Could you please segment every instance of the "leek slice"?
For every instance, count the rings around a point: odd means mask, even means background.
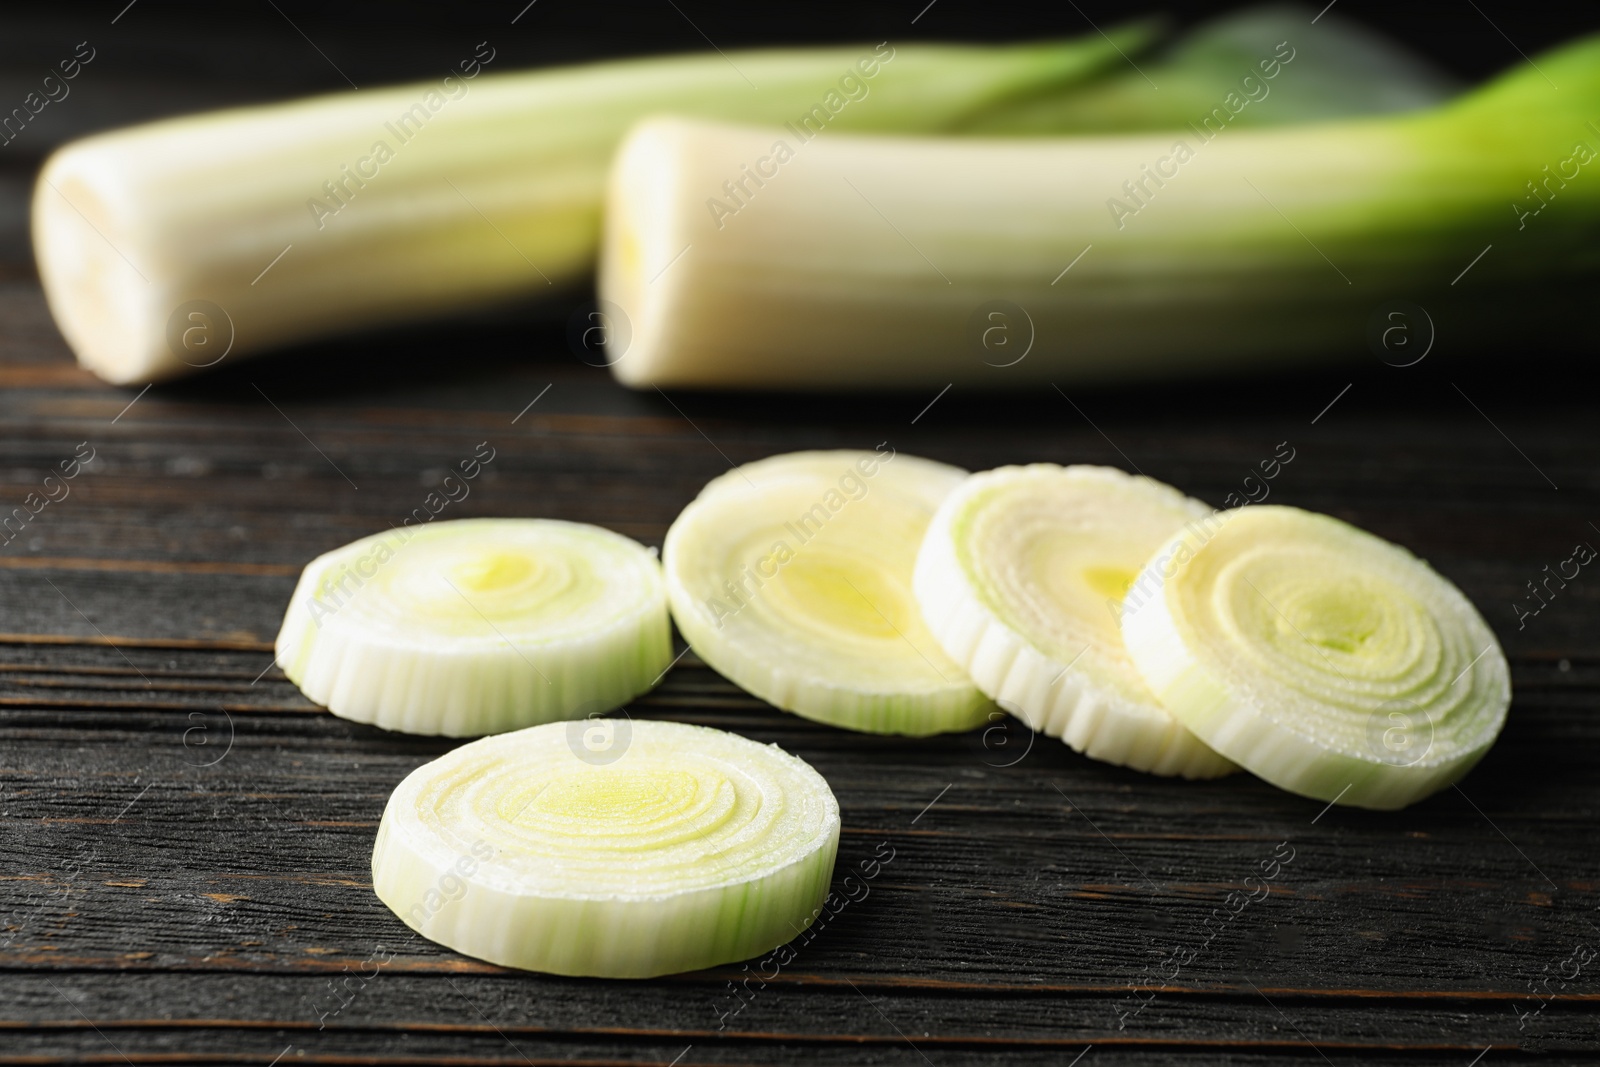
[[[1036,729],[1093,758],[1159,774],[1212,778],[1235,769],[1169,715],[1144,683],[1123,646],[1118,620],[1122,596],[1154,549],[1179,529],[1212,513],[1209,507],[1157,481],[1105,467],[1036,464],[988,471],[971,476],[942,503],[927,532],[915,567],[914,588],[924,619],[943,648],[983,692]]]
[[[668,594],[679,629],[703,661],[756,696],[805,718],[866,732],[920,736],[972,728],[986,721],[992,707],[925,628],[911,592],[912,568],[924,531],[940,501],[966,474],[957,468],[911,456],[862,451],[817,451],[776,456],[735,469],[711,481],[671,526],[663,546]]]
[[[416,769],[395,789],[383,813],[372,858],[373,890],[396,915],[428,939],[493,963],[566,975],[641,978],[707,967],[753,957],[787,942],[811,925],[828,891],[840,833],[839,807],[825,780],[804,761],[777,748],[714,729],[668,721],[593,720],[540,726],[476,741]],[[580,741],[580,732],[610,731],[603,750]]]
[[[649,689],[672,662],[671,637],[661,568],[650,550],[630,539],[599,527],[553,520],[464,519],[385,531],[322,555],[306,566],[291,601],[276,644],[279,664],[307,696],[341,717],[409,733],[472,736],[608,710]]]
[[[1074,40],[1007,46],[877,45],[699,54],[439,80],[177,118],[104,133],[68,144],[47,160],[33,197],[33,245],[52,316],[82,363],[113,383],[145,382],[291,343],[476,309],[496,302],[567,290],[593,271],[606,169],[621,135],[642,115],[661,110],[765,124],[834,129],[935,131],[975,123],[1014,100],[1073,86],[1151,41],[1152,30],[1135,26]],[[738,167],[716,181],[743,179]]]
[[[1400,808],[1461,778],[1490,747],[1504,722],[1510,698],[1508,665],[1491,629],[1461,591],[1406,550],[1333,518],[1279,506],[1253,506],[1226,513],[1176,536],[1155,552],[1123,603],[1122,628],[1128,651],[1148,684],[1174,716],[1221,753],[1283,789],[1321,800],[1377,809]]]
[[[1600,37],[1576,43],[1441,107],[1389,116],[1268,128],[1180,129],[1167,134],[1013,140],[859,136],[811,140],[778,154],[770,131],[667,117],[643,121],[620,147],[611,183],[600,276],[602,294],[631,320],[630,345],[612,365],[618,379],[635,386],[814,389],[1128,381],[1327,358],[1361,348],[1373,308],[1403,292],[1465,336],[1495,337],[1520,328],[1488,297],[1512,286],[1567,325],[1596,271],[1591,238],[1600,226],[1600,183],[1580,178],[1599,142],[1585,124],[1600,108]],[[765,184],[728,212],[721,176],[752,159]],[[689,249],[664,275],[653,267]]]

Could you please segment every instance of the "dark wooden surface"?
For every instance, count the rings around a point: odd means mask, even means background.
[[[96,457],[0,554],[0,1062],[860,1064],[1416,1063],[1600,1061],[1600,652],[1600,576],[1586,570],[1520,630],[1512,604],[1580,541],[1600,545],[1600,408],[1575,359],[1539,344],[1470,359],[1446,322],[1427,361],[1397,370],[1361,351],[1337,366],[1202,384],[1017,395],[925,395],[779,397],[631,394],[564,352],[565,305],[303,351],[143,393],[109,388],[72,366],[31,278],[18,219],[36,151],[0,162],[0,503],[9,514],[85,441]],[[602,523],[652,544],[703,482],[735,463],[801,447],[872,447],[886,438],[898,448],[975,468],[1037,459],[1134,467],[1218,504],[1285,440],[1297,457],[1272,483],[1272,500],[1328,511],[1411,547],[1460,584],[1498,630],[1511,661],[1516,701],[1500,743],[1463,783],[1398,814],[1328,809],[1242,775],[1210,783],[1179,783],[1102,765],[1021,733],[899,741],[843,733],[774,712],[688,657],[630,713],[715,725],[786,746],[828,777],[844,809],[840,874],[888,843],[896,859],[721,1029],[737,967],[634,984],[506,972],[417,939],[372,896],[367,866],[376,819],[396,782],[450,744],[363,728],[320,712],[271,666],[271,641],[299,568],[313,555],[399,520],[485,439],[498,454],[451,516],[549,516]],[[1205,924],[1284,841],[1294,852],[1267,896],[1219,927]],[[1161,963],[1175,948],[1196,953],[1175,975]]]
[[[1600,1049],[1598,959],[1563,984],[1575,947],[1598,947],[1596,878],[1600,585],[1585,572],[1519,632],[1511,606],[1526,581],[1594,532],[1598,404],[1489,361],[1454,365],[1448,351],[1403,372],[1364,358],[1309,375],[1181,389],[1123,390],[1060,396],[946,396],[911,426],[927,395],[863,399],[675,396],[634,395],[561,352],[558,327],[472,327],[479,365],[464,368],[454,327],[412,337],[407,350],[364,343],[330,374],[327,351],[233,367],[209,381],[134,395],[76,371],[49,327],[35,284],[17,279],[0,289],[0,434],[7,501],[18,500],[85,440],[97,457],[0,557],[0,983],[0,1062],[193,1057],[263,1063],[287,1048],[304,1062],[453,1057],[452,1062],[636,1061],[862,1063],[1066,1062],[1091,1043],[1093,1062],[1162,1062],[1197,1048],[1238,1063],[1388,1055],[1444,1065],[1537,1045],[1575,1057]],[[1012,767],[1022,736],[887,740],[829,730],[770,710],[688,658],[631,713],[712,724],[781,744],[815,764],[836,788],[845,814],[841,869],[890,842],[897,859],[720,1033],[733,968],[644,983],[578,981],[504,972],[417,940],[372,897],[366,867],[386,793],[411,769],[449,746],[349,724],[316,710],[271,666],[270,642],[298,569],[311,555],[383,526],[416,506],[448,465],[487,439],[498,453],[456,515],[547,515],[606,524],[654,544],[697,487],[728,464],[803,446],[870,446],[888,438],[900,449],[977,467],[1030,459],[1130,464],[1218,501],[1284,439],[1296,449],[1271,498],[1330,511],[1412,546],[1461,584],[1501,632],[1513,665],[1517,700],[1502,741],[1464,783],[1399,814],[1328,810],[1244,776],[1208,783],[1173,782],[1096,764],[1043,737]],[[1118,1016],[1156,988],[1162,956],[1206,941],[1205,920],[1284,840],[1295,850],[1267,899],[1249,906],[1122,1028]],[[381,947],[396,954],[340,1011],[335,987]],[[1539,1015],[1528,985],[1544,977],[1555,996]],[[1451,387],[1452,380],[1482,406],[1515,447]],[[1310,420],[1350,381],[1353,387],[1313,427]]]

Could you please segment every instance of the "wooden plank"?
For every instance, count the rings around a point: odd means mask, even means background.
[[[737,707],[694,706],[734,691],[699,667],[679,671],[631,712],[720,725],[797,752],[829,777],[845,811],[844,868],[888,840],[897,861],[858,908],[845,908],[784,982],[905,982],[1011,995],[1031,987],[1125,1002],[1129,986],[1160,985],[1146,968],[1170,946],[1202,943],[1205,920],[1280,839],[1298,850],[1290,878],[1206,949],[1160,998],[1239,988],[1239,971],[1299,996],[1333,999],[1422,992],[1488,995],[1494,1017],[1527,998],[1526,985],[1574,944],[1596,939],[1584,903],[1595,898],[1591,851],[1579,828],[1594,825],[1600,782],[1584,774],[1599,728],[1590,713],[1595,683],[1548,665],[1518,669],[1523,713],[1464,787],[1394,815],[1323,808],[1244,777],[1209,783],[1166,782],[1088,761],[1043,738],[1017,766],[1000,769],[977,735],[908,742],[840,734],[744,701]],[[274,677],[260,699],[237,667],[196,652],[195,668],[165,673],[151,706],[97,707],[105,691],[81,688],[98,675],[55,675],[71,685],[29,709],[40,689],[9,676],[0,720],[8,871],[0,901],[27,914],[42,893],[62,892],[48,920],[18,928],[0,955],[0,968],[302,974],[312,982],[410,934],[372,898],[364,867],[386,793],[408,771],[452,743],[389,734],[313,712]],[[388,973],[502,973],[412,940]],[[111,832],[117,844],[70,880],[52,858],[93,850]],[[635,1003],[640,988],[587,984],[594,996]],[[104,649],[79,649],[99,658],[98,670],[113,669]],[[546,979],[522,975],[543,997]]]
[[[601,1041],[745,1048],[787,1042],[890,1050],[897,1046],[931,1055],[996,1048],[1071,1056],[1091,1043],[1101,1052],[1190,1050],[1373,1052],[1454,1051],[1467,1059],[1487,1046],[1516,1049],[1516,1025],[1508,1011],[1489,1011],[1473,1000],[1336,1005],[1307,1001],[1268,983],[1240,984],[1240,994],[1169,997],[1136,1029],[1116,1030],[1114,1003],[1101,996],[953,991],[938,995],[841,981],[827,986],[795,984],[756,990],[741,1014],[725,1021],[717,986],[695,981],[643,983],[632,1000],[593,1013],[584,1011],[595,983],[543,981],[533,990],[526,979],[462,974],[425,978],[359,967],[337,972],[311,987],[282,975],[206,976],[35,974],[18,985],[15,996],[38,1025],[78,1031],[88,1021],[132,1036],[211,1028],[267,1029],[311,1048],[337,1034],[430,1033],[461,1038],[499,1034],[538,1044],[562,1037]],[[1584,1003],[1563,1001],[1538,1017],[1543,1047],[1553,1050],[1594,1051],[1593,1037],[1583,1032]],[[967,1016],[986,1020],[975,1029],[949,1016],[953,1003],[982,1007]],[[303,997],[299,1014],[284,1018],[270,1008]],[[151,1003],[156,991],[173,993],[170,1004]],[[575,1028],[568,1021],[589,1014],[591,1022]],[[444,993],[448,1004],[429,1003]]]

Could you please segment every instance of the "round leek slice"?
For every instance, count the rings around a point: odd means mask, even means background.
[[[714,729],[664,721],[631,721],[624,718],[552,723],[469,743],[413,771],[391,795],[380,824],[372,860],[374,892],[407,924],[432,941],[497,964],[567,975],[640,978],[697,969],[757,956],[795,938],[818,916],[831,879],[840,832],[839,807],[825,780],[807,763],[777,748]]]
[[[533,519],[468,519],[391,530],[359,540],[314,559],[302,573],[277,640],[278,663],[307,696],[344,718],[411,733],[470,737],[612,709],[651,687],[672,662],[671,634],[659,563],[649,549],[619,534],[586,524]]]
[[[1377,809],[1398,809],[1459,779],[1484,755],[1503,725],[1510,699],[1509,667],[1489,626],[1460,590],[1406,550],[1333,518],[1281,506],[1252,506],[1221,514],[1203,528],[1186,530],[1156,551],[1125,602],[1121,625],[1129,652],[1146,680],[1174,716],[1222,754],[1283,789],[1321,800]]]
[[[1093,758],[1158,774],[1213,778],[1235,768],[1171,717],[1145,684],[1124,648],[1118,621],[1122,597],[1153,549],[1182,527],[1212,513],[1208,507],[1159,482],[1103,467],[1038,464],[1000,468],[971,476],[942,503],[928,531],[916,563],[914,587],[925,621],[944,649],[988,696],[1038,730]]]
[[[663,546],[669,600],[680,630],[702,660],[750,692],[780,708],[814,720],[866,732],[920,736],[968,729],[986,722],[992,707],[927,631],[911,593],[911,572],[923,533],[939,502],[966,474],[957,468],[891,451],[800,451],[741,466],[711,481],[673,523]]]

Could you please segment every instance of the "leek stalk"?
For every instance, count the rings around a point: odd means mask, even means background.
[[[1369,317],[1386,300],[1438,301],[1434,317],[1463,332],[1523,327],[1483,298],[1512,284],[1526,291],[1568,289],[1600,267],[1592,236],[1600,227],[1600,180],[1593,172],[1600,135],[1600,37],[1566,47],[1443,107],[1394,116],[1269,129],[1187,128],[1169,134],[1023,141],[856,137],[795,141],[781,159],[770,131],[674,119],[647,120],[624,142],[613,174],[602,263],[602,294],[629,316],[632,339],[612,365],[620,380],[636,386],[801,388],[1135,380],[1307,359],[1362,348]],[[721,178],[754,160],[765,182],[740,204],[727,204]]]
[[[1073,85],[1148,42],[1152,31],[1135,27],[1072,41],[997,47],[914,45],[738,52],[604,63],[508,75],[493,74],[183,117],[101,134],[65,146],[47,161],[33,197],[33,235],[39,271],[55,321],[83,363],[112,382],[131,383],[183,374],[217,360],[334,334],[455,312],[579,283],[594,267],[606,167],[620,137],[642,114],[665,111],[819,130],[938,130],[976,124],[1011,101]]]

